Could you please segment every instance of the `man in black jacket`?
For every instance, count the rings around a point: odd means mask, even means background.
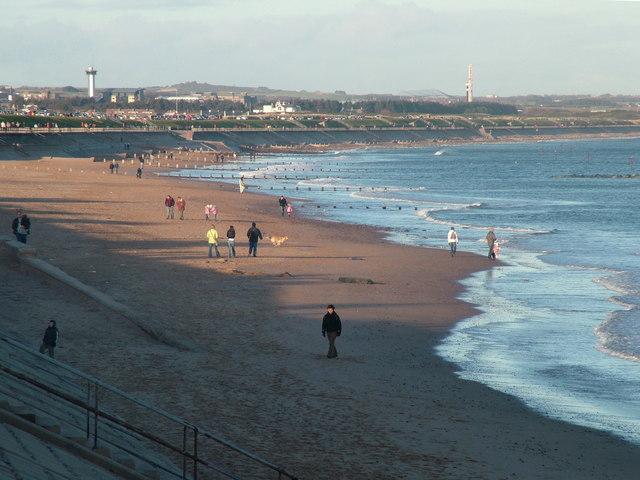
[[[328,305],[326,314],[324,315],[322,323],[322,335],[327,337],[329,342],[329,349],[327,354],[327,358],[333,358],[337,357],[337,350],[335,346],[336,337],[341,335],[341,322],[340,318],[336,312],[333,305]]]
[[[284,196],[280,196],[279,201],[279,203],[281,211],[281,215],[284,216],[286,207],[287,205],[287,201],[285,197]]]
[[[255,258],[257,253],[258,240],[263,238],[261,231],[256,227],[256,223],[252,221],[252,227],[247,231],[247,235],[249,242],[249,251],[248,255],[251,257],[252,253]]]
[[[30,232],[30,228],[31,224],[30,219],[22,211],[18,210],[15,218],[12,223],[12,230],[18,241],[22,243],[27,243],[27,236]]]
[[[41,354],[46,352],[44,351],[48,351],[49,356],[53,358],[54,356],[54,349],[57,343],[58,337],[58,330],[56,326],[56,322],[54,320],[50,320],[47,328],[45,331],[42,343],[39,350]]]

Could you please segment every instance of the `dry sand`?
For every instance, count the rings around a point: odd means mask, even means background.
[[[135,178],[135,166],[124,166],[118,175],[110,175],[105,166],[85,159],[54,159],[0,162],[0,220],[7,232],[17,206],[23,208],[34,222],[28,242],[50,263],[148,317],[155,327],[189,348],[183,350],[149,337],[128,319],[58,283],[11,261],[6,248],[0,249],[3,290],[0,327],[37,347],[49,318],[58,319],[61,335],[57,358],[225,438],[285,468],[302,479],[632,479],[640,469],[640,449],[606,434],[543,418],[527,409],[517,400],[455,376],[455,367],[439,358],[432,349],[455,322],[474,314],[474,307],[455,299],[461,290],[457,281],[475,271],[505,267],[461,250],[454,259],[445,251],[387,244],[370,228],[281,217],[276,197],[237,191],[237,186],[157,177],[149,166],[141,180]],[[203,212],[206,203],[219,205],[218,229],[223,236],[231,223],[238,232],[237,259],[208,259]],[[337,339],[338,359],[326,359],[327,344],[319,329],[327,303],[334,303],[343,321],[343,335]],[[279,249],[261,241],[257,258],[247,257],[246,231],[254,220],[265,235],[288,235],[289,241]],[[186,220],[166,220],[163,202],[167,193],[187,200]],[[340,283],[338,277],[370,278],[374,284]]]

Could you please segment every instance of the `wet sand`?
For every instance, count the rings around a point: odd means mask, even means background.
[[[41,258],[141,314],[175,344],[152,338],[127,318],[11,260],[5,248],[2,252],[2,283],[14,293],[3,295],[0,327],[37,348],[48,319],[57,319],[61,333],[57,358],[256,453],[304,479],[630,479],[640,468],[640,449],[603,433],[550,420],[531,412],[517,400],[455,376],[455,367],[439,358],[432,349],[453,324],[474,314],[474,306],[455,300],[461,288],[457,282],[474,272],[506,267],[462,250],[452,259],[447,251],[389,244],[372,228],[281,217],[276,196],[254,194],[252,188],[240,195],[236,186],[154,176],[154,167],[146,167],[142,180],[134,178],[137,166],[125,165],[115,176],[102,164],[83,159],[54,159],[0,162],[0,220],[8,232],[16,208],[21,206],[34,222],[28,243],[37,248]],[[204,204],[215,203],[220,211],[217,227],[223,237],[230,224],[238,231],[237,258],[208,259],[205,235],[212,222],[204,221]],[[344,324],[336,359],[326,359],[327,343],[319,331],[327,303],[333,303]],[[260,241],[257,258],[247,256],[246,231],[254,220],[265,235],[286,235],[290,239],[280,248]],[[167,194],[187,200],[186,220],[166,220],[163,202]],[[342,283],[340,277],[371,279],[373,283]],[[226,255],[224,240],[219,250]]]

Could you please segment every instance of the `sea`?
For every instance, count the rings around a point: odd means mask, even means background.
[[[372,225],[384,231],[390,242],[448,250],[447,233],[452,225],[460,238],[458,249],[487,257],[486,233],[493,227],[500,243],[500,263],[463,281],[465,289],[460,298],[479,307],[480,313],[457,324],[438,348],[438,354],[458,366],[458,375],[518,398],[542,415],[609,432],[640,445],[640,248],[639,244],[640,172],[640,138],[609,138],[517,143],[497,143],[385,149],[366,148],[315,154],[266,155],[250,159],[243,157],[221,164],[170,173],[204,181],[223,181],[237,185],[241,175],[251,191],[285,197],[292,203],[295,215],[328,221]],[[274,212],[279,210],[274,197]]]

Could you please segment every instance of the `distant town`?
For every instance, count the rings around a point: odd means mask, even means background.
[[[499,97],[495,95],[474,98],[472,72],[469,65],[469,74],[465,87],[465,95],[451,95],[438,90],[428,90],[398,95],[385,94],[351,95],[344,91],[324,92],[290,91],[259,87],[241,87],[192,82],[162,87],[126,88],[96,88],[98,71],[92,67],[85,69],[88,87],[28,87],[0,86],[0,117],[5,127],[48,126],[79,126],[68,119],[92,119],[90,124],[105,127],[107,121],[124,126],[128,123],[137,126],[162,121],[173,122],[161,126],[179,128],[204,122],[203,127],[217,128],[222,120],[232,122],[224,126],[255,126],[274,127],[263,121],[288,120],[297,128],[315,128],[332,125],[339,128],[400,127],[441,128],[454,126],[547,125],[635,124],[640,121],[640,96],[614,95],[530,95],[514,97]],[[348,121],[367,119],[361,123]]]

